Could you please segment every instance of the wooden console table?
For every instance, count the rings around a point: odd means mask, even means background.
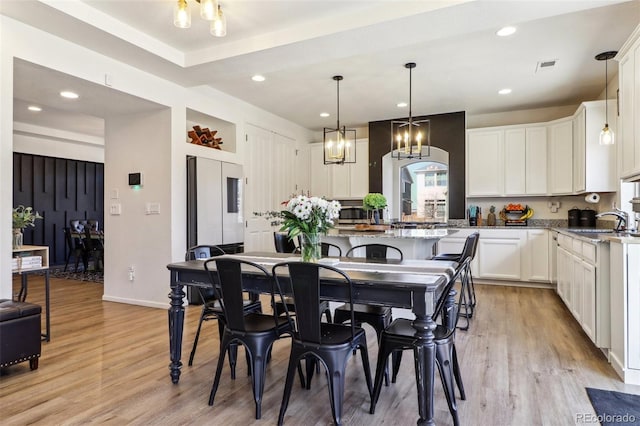
[[[12,273],[16,273],[21,275],[21,288],[17,298],[18,301],[25,301],[27,296],[28,288],[28,275],[32,273],[44,273],[45,281],[45,328],[46,332],[42,335],[43,340],[50,341],[50,294],[49,251],[48,246],[42,246],[24,245],[19,249],[13,249],[12,257],[19,259],[17,263],[12,269]],[[26,260],[30,258],[24,256],[37,256],[41,257],[41,265],[31,265]],[[21,262],[22,258],[26,261]]]

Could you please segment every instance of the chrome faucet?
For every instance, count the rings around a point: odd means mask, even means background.
[[[618,232],[623,230],[626,228],[629,221],[628,213],[620,209],[614,207],[614,211],[605,212],[597,214],[595,218],[598,218],[609,215],[614,216],[618,218],[618,221],[614,231]]]

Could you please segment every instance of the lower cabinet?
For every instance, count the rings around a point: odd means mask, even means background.
[[[460,253],[467,236],[476,231],[481,232],[476,257],[471,265],[473,276],[482,279],[496,279],[501,280],[550,283],[551,279],[551,271],[549,255],[549,233],[548,229],[478,228],[458,228],[457,232],[442,239],[438,242],[438,253]]]
[[[614,369],[625,383],[640,385],[640,308],[640,261],[640,244],[624,244],[612,241],[610,254],[611,270],[611,340],[610,361]]]
[[[562,234],[558,237],[558,245],[556,253],[557,269],[557,293],[590,339],[600,348],[609,348],[611,344],[610,292],[609,267],[609,244],[600,242],[588,242]]]

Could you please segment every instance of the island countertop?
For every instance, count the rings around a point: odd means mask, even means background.
[[[347,237],[370,238],[382,238],[433,239],[439,239],[457,232],[457,230],[445,228],[425,229],[391,229],[382,231],[357,230],[353,227],[340,226],[342,227],[330,229],[326,236]]]

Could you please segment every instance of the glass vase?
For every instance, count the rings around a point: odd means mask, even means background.
[[[321,257],[321,247],[320,234],[316,233],[311,234],[301,234],[301,256],[303,262],[308,262],[317,263]]]
[[[13,229],[13,233],[12,246],[13,249],[21,249],[23,244],[23,234],[21,229],[17,228]]]

